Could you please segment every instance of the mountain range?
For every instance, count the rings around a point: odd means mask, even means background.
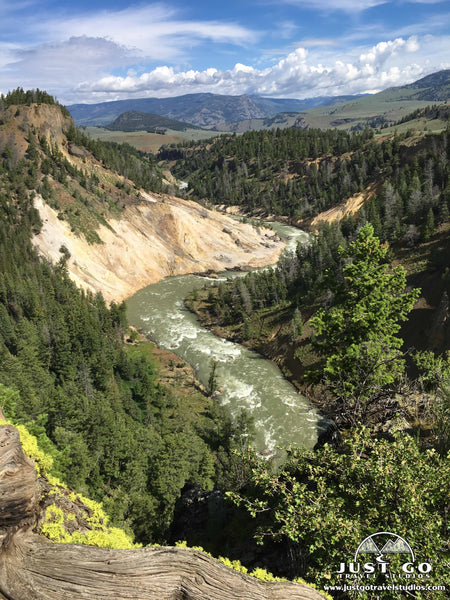
[[[219,124],[215,128],[225,131],[242,132],[252,130],[282,128],[291,127],[303,129],[314,128],[362,129],[367,126],[378,128],[384,126],[393,125],[414,111],[425,108],[431,104],[446,102],[450,97],[450,70],[443,70],[425,77],[408,85],[389,88],[378,93],[359,97],[355,96],[349,99],[319,105],[309,109],[296,112],[282,112],[262,119],[237,120],[233,123]]]
[[[281,112],[297,112],[319,106],[336,104],[359,96],[321,97],[300,100],[294,99],[274,99],[245,95],[236,96],[218,95],[210,93],[201,93],[161,99],[155,98],[132,99],[92,104],[78,104],[67,107],[78,126],[103,126],[108,125],[124,112],[135,111],[145,113],[153,113],[201,127],[206,128],[212,128],[219,124],[256,118],[266,118]]]
[[[203,128],[227,131],[242,131],[253,129],[276,127],[333,127],[362,122],[382,116],[385,120],[390,118],[388,113],[392,112],[392,119],[397,119],[429,102],[445,102],[450,96],[450,70],[443,70],[425,77],[413,83],[404,86],[389,88],[376,94],[366,95],[327,97],[323,96],[306,99],[275,99],[246,95],[234,96],[218,95],[210,93],[189,94],[170,98],[151,98],[131,99],[91,104],[76,104],[67,107],[78,126],[106,126],[111,124],[122,114],[130,111],[155,114]]]

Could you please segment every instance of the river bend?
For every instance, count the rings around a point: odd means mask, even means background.
[[[169,349],[192,365],[200,381],[207,385],[212,361],[216,359],[218,387],[222,390],[217,400],[227,408],[232,415],[237,415],[243,408],[252,415],[255,425],[255,446],[258,452],[268,455],[275,453],[277,446],[300,445],[311,447],[316,443],[319,416],[309,403],[284,377],[275,364],[243,346],[218,337],[200,325],[196,316],[184,308],[184,298],[193,290],[205,286],[205,276],[186,275],[169,278],[143,288],[127,301],[127,310],[130,323],[148,335],[162,348]],[[306,234],[295,228],[276,223],[272,226],[287,242],[285,252],[293,251],[299,240],[306,238]],[[239,276],[235,272],[221,275],[224,279]]]

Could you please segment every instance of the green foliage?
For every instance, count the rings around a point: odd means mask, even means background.
[[[383,159],[383,155],[378,159],[372,132],[368,129],[359,133],[350,134],[336,130],[301,129],[290,128],[281,130],[247,132],[240,136],[225,135],[201,143],[193,142],[160,149],[159,158],[176,162],[173,171],[178,178],[189,181],[189,187],[194,198],[220,204],[242,205],[249,211],[262,210],[267,214],[280,214],[292,216],[311,216],[334,205],[360,190],[375,174]],[[373,160],[366,160],[360,153],[366,146]],[[337,156],[338,160],[331,160],[331,156]]]
[[[227,557],[219,556],[217,560],[226,566],[240,573],[248,574],[253,577],[262,581],[287,581],[284,578],[276,577],[265,569],[258,567],[249,572],[247,568],[238,560],[231,560]],[[188,546],[187,541],[179,541],[174,545],[181,548],[190,548],[194,550],[198,550],[204,553],[209,557],[214,558],[210,553],[205,551],[201,546]],[[301,578],[296,578],[294,582],[316,588],[315,586],[308,583]]]
[[[288,538],[297,545],[303,557],[299,575],[315,581],[319,587],[340,581],[336,573],[341,562],[352,562],[354,553],[363,539],[376,531],[392,531],[404,537],[416,551],[418,562],[431,562],[434,567],[428,584],[449,585],[448,570],[448,525],[446,517],[448,509],[448,491],[450,484],[450,463],[446,457],[441,457],[433,450],[422,451],[411,437],[398,434],[392,440],[372,438],[366,429],[360,429],[350,433],[343,447],[337,450],[327,444],[315,451],[290,450],[288,461],[279,473],[273,472],[268,464],[251,457],[253,481],[244,494],[229,494],[236,503],[245,507],[258,523],[258,538],[261,543],[268,537],[279,539]],[[418,593],[417,598],[440,598],[439,593]],[[349,592],[350,597],[365,599],[373,597],[365,593]],[[392,598],[391,592],[385,591],[378,598]]]
[[[431,407],[431,413],[434,418],[433,426],[437,440],[436,446],[439,452],[444,456],[450,452],[450,375],[447,374],[443,379],[440,384]]]
[[[34,460],[36,469],[39,475],[47,475],[52,469],[53,465],[53,461],[52,457],[41,450],[38,445],[36,437],[29,433],[28,429],[24,425],[16,425],[20,435],[20,439],[23,450],[27,456]]]
[[[2,105],[6,108],[12,105],[31,105],[32,103],[43,104],[58,105],[65,116],[69,116],[69,111],[55,100],[53,96],[44,91],[38,89],[28,90],[24,91],[22,87],[19,87],[9,92],[5,95],[1,94],[0,99],[0,105]]]
[[[205,201],[243,205],[249,211],[267,212],[299,217],[312,216],[343,201],[371,184],[375,194],[370,193],[359,213],[338,223],[319,225],[318,235],[312,235],[309,243],[299,248],[295,256],[283,258],[271,277],[266,273],[248,275],[244,280],[245,290],[235,282],[222,287],[211,302],[218,324],[246,323],[242,331],[244,340],[259,336],[248,323],[249,306],[253,312],[263,307],[282,305],[284,301],[291,301],[294,306],[311,306],[322,292],[324,270],[336,270],[341,262],[337,249],[352,240],[357,229],[368,220],[373,224],[375,235],[383,239],[412,246],[431,235],[440,223],[448,222],[450,207],[448,168],[450,155],[448,132],[423,138],[414,145],[404,143],[406,135],[393,135],[381,142],[373,140],[367,134],[354,136],[341,132],[279,130],[273,132],[263,131],[247,133],[241,136],[224,136],[204,144],[188,143],[161,150],[161,157],[176,161],[174,173],[189,182],[192,197]],[[445,278],[446,257],[443,253],[440,259]]]
[[[45,510],[45,517],[40,524],[38,531],[53,541],[64,543],[72,543],[92,545],[113,548],[128,548],[135,547],[130,536],[120,529],[108,526],[108,517],[105,513],[100,503],[93,501],[78,494],[71,492],[68,497],[78,505],[82,505],[87,509],[88,513],[85,518],[88,528],[82,531],[76,530],[70,534],[64,526],[75,520],[75,514],[63,511],[61,507],[55,504],[50,504]],[[47,479],[51,487],[46,493],[59,497],[64,486],[58,479],[51,475],[53,468],[53,458],[50,454],[43,451],[39,446],[38,439],[23,425],[19,424],[15,426],[19,432],[22,448],[25,454],[34,461],[36,470],[39,476]],[[58,453],[47,437],[47,442],[54,452]],[[4,388],[7,392],[9,388]]]
[[[173,119],[168,118],[157,114],[145,112],[140,112],[132,110],[121,113],[112,123],[104,127],[111,131],[145,131],[153,133],[165,133],[167,129],[178,131],[184,131],[187,129],[199,129],[197,126]]]
[[[415,353],[414,360],[419,371],[419,375],[418,380],[423,390],[429,394],[428,416],[430,420],[430,425],[434,435],[436,449],[444,456],[450,451],[450,353],[448,350],[443,356],[435,356],[433,352],[429,351],[424,351]]]
[[[137,187],[156,192],[160,192],[165,190],[162,180],[162,176],[157,166],[155,158],[152,154],[139,151],[130,145],[125,143],[121,144],[110,142],[95,140],[89,137],[73,125],[65,132],[69,141],[81,146],[91,152],[98,161],[102,162],[104,166],[116,172],[134,182]]]
[[[16,406],[19,399],[19,394],[17,391],[7,387],[0,383],[0,408],[5,416],[9,419],[14,419]]]
[[[303,323],[300,311],[298,308],[296,308],[293,315],[290,326],[290,336],[292,341],[294,341],[303,334]]]
[[[418,380],[422,387],[426,391],[434,391],[440,387],[450,376],[450,351],[448,351],[442,356],[436,356],[432,351],[421,351],[414,354],[413,359],[419,371],[419,375]]]
[[[342,268],[342,279],[329,280],[333,298],[332,307],[319,309],[310,321],[318,336],[314,343],[319,352],[325,356],[323,371],[326,384],[353,415],[356,420],[363,418],[370,400],[376,399],[383,387],[396,381],[405,369],[401,351],[402,340],[394,335],[400,330],[400,322],[405,321],[421,290],[406,291],[406,275],[403,267],[397,266],[391,269],[385,261],[388,250],[388,244],[382,244],[374,234],[372,225],[368,223],[360,231],[355,241],[350,244],[346,251],[341,249],[342,258],[347,261]]]
[[[123,530],[116,527],[110,527],[108,524],[108,519],[100,504],[94,503],[80,495],[74,495],[74,500],[85,505],[90,509],[90,513],[85,520],[88,527],[82,531],[76,530],[71,533],[67,530],[67,526],[76,518],[74,513],[63,512],[62,508],[53,503],[45,508],[45,518],[40,525],[38,532],[55,542],[88,545],[108,548],[121,549],[127,549],[136,547],[130,536],[126,534]]]
[[[248,569],[241,564],[240,561],[236,560],[231,560],[225,557],[220,556],[218,560],[223,564],[228,567],[232,569],[245,574],[248,573]],[[263,571],[262,568],[261,571]]]
[[[337,270],[339,262],[338,251],[339,246],[345,245],[346,241],[338,224],[329,225],[325,223],[320,228],[316,235],[312,235],[306,244],[299,244],[294,255],[281,257],[276,267],[248,274],[244,278],[227,283],[220,283],[207,298],[219,324],[229,325],[243,322],[242,333],[244,339],[261,336],[264,331],[263,317],[258,325],[256,315],[263,314],[262,310],[274,307],[290,307],[292,315],[290,338],[301,336],[303,325],[299,306],[308,306],[322,290],[325,270]]]
[[[114,523],[125,523],[134,530],[139,541],[164,540],[168,533],[176,501],[188,480],[210,488],[223,471],[216,455],[227,455],[225,434],[215,435],[225,415],[209,399],[186,396],[180,398],[160,382],[156,361],[140,352],[132,352],[122,343],[128,329],[125,303],[106,305],[102,295],[80,291],[69,278],[65,265],[68,253],[62,248],[60,261],[54,267],[40,258],[30,242],[32,236],[42,225],[24,182],[28,169],[42,169],[42,183],[55,202],[65,178],[76,190],[91,188],[91,198],[98,183],[88,173],[73,166],[52,141],[44,137],[37,140],[30,128],[31,149],[23,159],[17,159],[14,147],[0,148],[0,385],[0,403],[8,417],[32,430],[47,455],[53,459],[53,472],[70,486],[103,503]],[[148,160],[135,151],[88,141],[88,149],[106,164],[118,164],[130,177],[135,170],[139,182],[149,186],[156,172]],[[84,136],[73,127],[69,133],[72,143],[83,144]],[[79,203],[84,205],[87,193],[80,195]],[[79,216],[80,227],[86,226]]]
[[[210,396],[214,395],[218,388],[218,378],[217,373],[218,361],[213,359],[214,360],[211,360],[210,372],[208,380],[208,392]]]
[[[82,506],[87,511],[83,519],[85,524],[83,531],[77,530],[70,533],[65,526],[75,520],[75,513],[64,511],[56,504],[49,504],[45,510],[45,517],[40,524],[38,532],[57,542],[83,544],[112,548],[127,548],[136,547],[133,543],[132,538],[121,529],[109,526],[108,517],[105,513],[101,504],[71,491],[67,497],[78,507]],[[39,447],[38,439],[23,425],[19,424],[15,426],[19,432],[22,448],[25,454],[34,461],[38,475],[45,478],[50,483],[50,490],[46,490],[47,496],[66,496],[65,485],[52,475],[53,467],[53,457]],[[47,444],[52,452],[58,454],[47,437]]]

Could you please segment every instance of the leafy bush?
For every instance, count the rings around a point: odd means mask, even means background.
[[[261,544],[267,536],[277,539],[288,538],[297,545],[303,558],[298,574],[316,582],[320,586],[339,582],[336,572],[341,562],[350,562],[361,541],[376,531],[390,531],[402,536],[417,552],[418,562],[431,562],[432,572],[427,584],[450,585],[450,579],[446,565],[449,559],[447,514],[449,509],[450,462],[433,450],[422,451],[412,437],[397,434],[392,441],[373,438],[365,428],[351,433],[340,451],[326,445],[316,451],[292,450],[287,463],[280,472],[274,473],[268,464],[251,457],[253,477],[252,487],[240,494],[228,494],[238,504],[244,506],[259,524],[257,538]],[[416,598],[440,598],[439,593],[420,592]],[[363,593],[349,592],[350,596],[362,599],[374,597]],[[392,598],[392,592],[385,591],[378,598]]]

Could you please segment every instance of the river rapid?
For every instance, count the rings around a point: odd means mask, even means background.
[[[263,455],[274,455],[279,446],[299,445],[312,448],[317,440],[318,423],[321,418],[310,404],[284,377],[275,364],[243,346],[218,337],[200,325],[195,315],[184,307],[184,298],[195,289],[203,288],[209,279],[194,274],[169,278],[143,288],[127,301],[127,312],[130,323],[147,335],[162,348],[170,350],[193,366],[200,381],[207,386],[213,360],[217,361],[217,384],[221,391],[217,398],[227,409],[232,416],[237,416],[243,408],[253,417],[255,428],[254,448]],[[294,252],[298,241],[306,241],[308,235],[296,228],[273,222],[272,227],[282,237],[286,239],[286,252]],[[243,275],[234,273],[220,274],[222,280]],[[211,283],[219,281],[215,278]]]

